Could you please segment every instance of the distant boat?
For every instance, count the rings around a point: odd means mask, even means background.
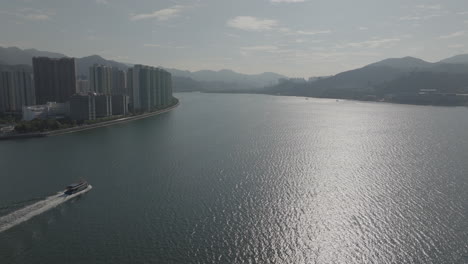
[[[65,195],[71,195],[79,192],[84,190],[88,188],[89,185],[88,182],[83,180],[77,183],[72,184],[66,187],[65,191],[64,192]]]

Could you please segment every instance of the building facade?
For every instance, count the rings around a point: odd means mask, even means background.
[[[87,95],[75,95],[71,98],[70,99],[70,118],[74,120],[95,120],[96,118],[96,108],[95,95],[93,94],[89,94]]]
[[[35,92],[33,87],[32,74],[30,71],[24,70],[16,70],[12,71],[8,71],[0,72],[0,113],[7,112],[21,112],[23,107],[33,105],[35,104]]]
[[[89,68],[89,83],[90,91],[95,92],[99,94],[112,95],[122,95],[126,94],[126,75],[125,71],[115,68],[102,65],[94,65]]]
[[[109,95],[111,94],[112,86],[112,68],[106,66],[100,65],[93,65],[93,66],[89,68],[89,83],[90,91],[96,93]]]
[[[127,95],[126,86],[126,72],[122,70],[116,68],[112,68],[112,75],[111,94],[114,95]]]
[[[129,100],[129,96],[125,95],[112,95],[112,114],[115,115],[126,115],[130,112],[128,110]]]
[[[86,94],[90,91],[89,86],[89,82],[88,80],[80,79],[78,81],[77,79],[76,89],[76,93],[81,94]]]
[[[172,77],[170,73],[162,69],[143,65],[135,65],[134,67],[129,69],[127,73],[127,88],[130,98],[130,108],[135,112],[150,111],[167,106],[172,102]]]
[[[112,97],[109,95],[97,95],[96,94],[95,99],[96,118],[101,118],[108,117],[113,115],[112,110]]]
[[[54,102],[63,103],[69,100],[72,95],[76,93],[76,71],[74,58],[59,58],[59,59],[44,57],[34,57],[33,60],[34,83],[36,100],[37,104],[44,104],[48,102]]]
[[[22,116],[23,120],[28,121],[35,119],[55,119],[64,118],[70,115],[70,107],[69,102],[65,103],[48,102],[47,104],[42,105],[24,106],[22,109]]]

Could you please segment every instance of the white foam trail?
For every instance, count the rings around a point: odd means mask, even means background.
[[[50,196],[45,199],[33,204],[13,212],[7,215],[0,218],[0,233],[6,230],[30,219],[33,217],[43,213],[75,197],[85,193],[92,189],[92,185],[88,185],[88,187],[82,191],[71,195],[63,195],[63,191],[55,195]]]

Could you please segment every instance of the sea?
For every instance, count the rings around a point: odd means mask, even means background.
[[[0,263],[319,263],[468,263],[468,108],[405,105],[341,100],[242,94],[175,93],[181,105],[170,112],[144,119],[97,129],[51,137],[0,141]],[[68,200],[57,200],[66,185],[85,178],[94,187],[88,192]]]

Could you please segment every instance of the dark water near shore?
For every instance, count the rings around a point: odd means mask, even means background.
[[[86,178],[94,187],[90,192],[0,234],[0,263],[443,263],[468,263],[468,109],[399,105],[256,95],[198,94],[176,94],[182,103],[178,108],[160,116],[104,128],[48,138],[0,142],[0,215],[49,196],[80,177]]]

